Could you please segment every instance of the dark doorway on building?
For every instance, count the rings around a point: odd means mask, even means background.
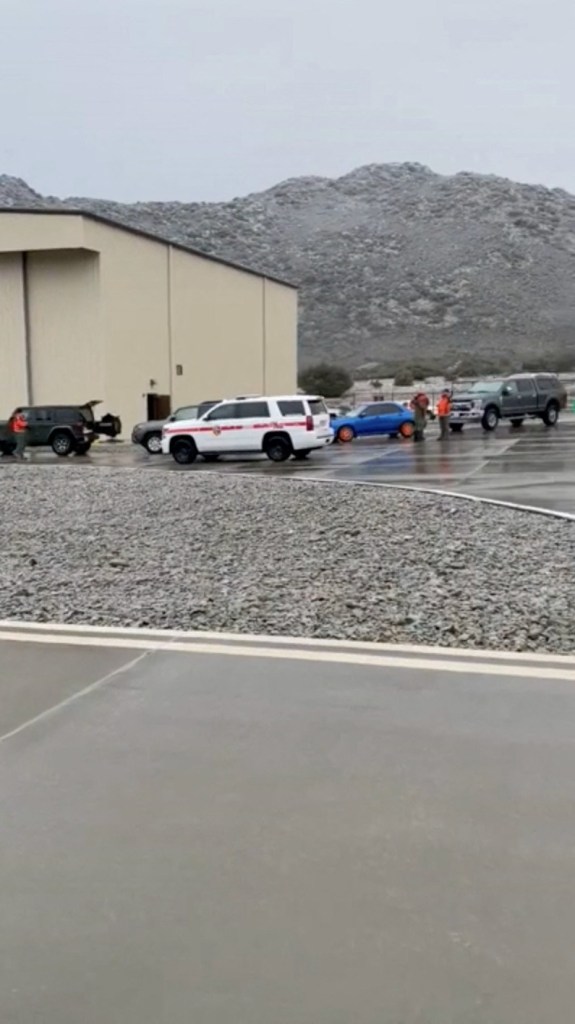
[[[147,420],[164,420],[168,418],[171,412],[171,396],[167,395],[160,395],[151,392],[147,396]]]

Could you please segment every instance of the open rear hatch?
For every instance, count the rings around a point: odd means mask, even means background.
[[[83,415],[93,431],[97,434],[114,438],[121,434],[122,430],[122,424],[120,418],[112,414],[106,414],[97,421],[94,411],[97,405],[102,404],[102,400],[91,400],[80,407]]]

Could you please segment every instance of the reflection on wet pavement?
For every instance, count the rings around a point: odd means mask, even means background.
[[[86,459],[58,459],[49,451],[33,451],[31,461],[41,465],[76,466],[142,467],[150,470],[191,473],[198,472],[239,473],[340,480],[352,482],[385,483],[434,488],[515,502],[527,505],[575,513],[575,419],[568,417],[555,429],[548,429],[538,422],[526,423],[520,431],[504,425],[492,434],[486,434],[479,428],[467,429],[462,435],[453,435],[445,442],[439,442],[434,429],[429,429],[425,442],[418,444],[406,440],[373,439],[354,442],[348,445],[336,445],[314,454],[304,462],[291,461],[278,465],[260,456],[222,458],[217,464],[209,466],[200,459],[193,466],[179,467],[168,457],[152,456],[129,443],[100,443]],[[0,469],[10,467],[12,460],[0,459]]]

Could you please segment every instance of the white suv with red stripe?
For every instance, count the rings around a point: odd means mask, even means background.
[[[241,397],[220,402],[198,419],[166,423],[162,432],[162,452],[170,455],[180,464],[192,463],[200,455],[207,461],[214,461],[222,454],[265,453],[272,461],[281,462],[293,455],[297,459],[306,458],[312,450],[322,448],[331,443],[333,437],[328,410],[322,398],[317,396],[297,395],[293,396],[257,396]]]

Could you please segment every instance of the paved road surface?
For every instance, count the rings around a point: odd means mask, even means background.
[[[129,444],[101,443],[87,459],[59,460],[49,452],[34,453],[33,460],[41,464],[78,465],[142,466],[176,472],[245,472],[269,475],[319,476],[323,479],[401,484],[443,489],[516,502],[521,504],[575,513],[575,420],[568,415],[556,429],[550,430],[538,422],[527,422],[519,432],[503,423],[494,434],[486,434],[479,428],[469,428],[461,435],[452,435],[445,444],[436,440],[437,427],[433,424],[428,428],[426,444],[419,446],[411,442],[376,439],[357,441],[347,446],[338,445],[314,455],[305,462],[291,462],[277,466],[262,458],[225,459],[210,467],[200,460],[191,467],[177,467],[171,458],[150,457],[144,451]],[[0,468],[8,467],[8,460],[0,460]]]
[[[572,1020],[575,991],[575,888],[573,882],[575,771],[575,659],[423,653],[383,648],[209,638],[198,641],[131,634],[4,629],[0,634],[0,761],[2,912],[0,919],[0,1019],[6,1024],[399,1024],[537,1024]]]

